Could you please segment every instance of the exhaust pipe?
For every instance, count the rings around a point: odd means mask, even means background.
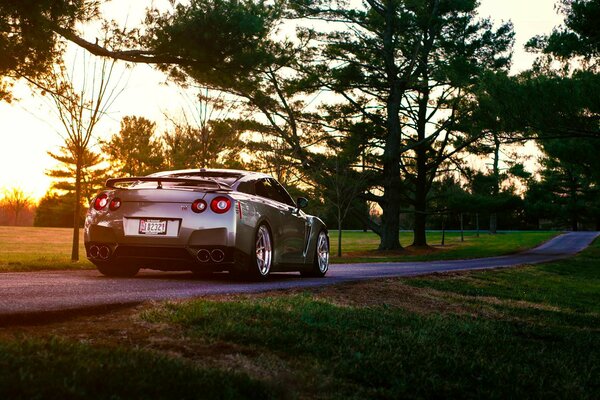
[[[109,258],[111,252],[109,247],[107,246],[100,246],[99,248],[98,255],[100,259],[105,260]]]
[[[213,261],[218,263],[223,261],[225,256],[223,251],[219,249],[214,249],[210,254],[211,258]]]
[[[94,245],[90,247],[89,252],[89,256],[92,258],[98,258],[99,256],[99,250],[98,246]]]
[[[197,258],[200,262],[204,263],[208,262],[211,258],[209,251],[205,249],[200,249],[197,253]]]

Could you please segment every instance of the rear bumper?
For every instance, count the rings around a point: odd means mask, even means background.
[[[86,242],[85,245],[87,258],[96,265],[107,264],[117,262],[124,262],[133,264],[143,268],[175,271],[176,270],[210,270],[215,271],[236,269],[237,266],[244,265],[249,256],[234,247],[212,245],[178,246],[158,246],[150,244],[143,245],[135,244],[122,244],[111,242]]]

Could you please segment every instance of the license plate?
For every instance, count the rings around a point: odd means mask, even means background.
[[[155,219],[141,219],[139,225],[139,234],[156,235],[166,235],[167,231],[167,220]]]

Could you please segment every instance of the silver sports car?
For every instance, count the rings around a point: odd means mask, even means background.
[[[326,226],[319,218],[305,214],[302,210],[309,202],[304,198],[298,198],[295,203],[286,190],[272,177],[261,173],[233,170],[197,169],[162,172],[143,177],[107,179],[106,188],[91,203],[85,222],[84,239],[87,256],[102,274],[110,276],[133,276],[142,268],[165,270],[190,270],[196,273],[228,271],[259,279],[265,278],[271,271],[300,271],[303,276],[322,277],[327,273],[329,261],[329,239]]]

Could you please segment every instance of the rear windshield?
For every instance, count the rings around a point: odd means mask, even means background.
[[[211,180],[213,179],[217,181],[226,185],[231,186],[238,180],[242,177],[242,174],[231,173],[215,172],[210,172],[198,172],[175,174],[164,175],[163,177],[170,177],[185,178],[189,177],[194,178],[207,178]]]

